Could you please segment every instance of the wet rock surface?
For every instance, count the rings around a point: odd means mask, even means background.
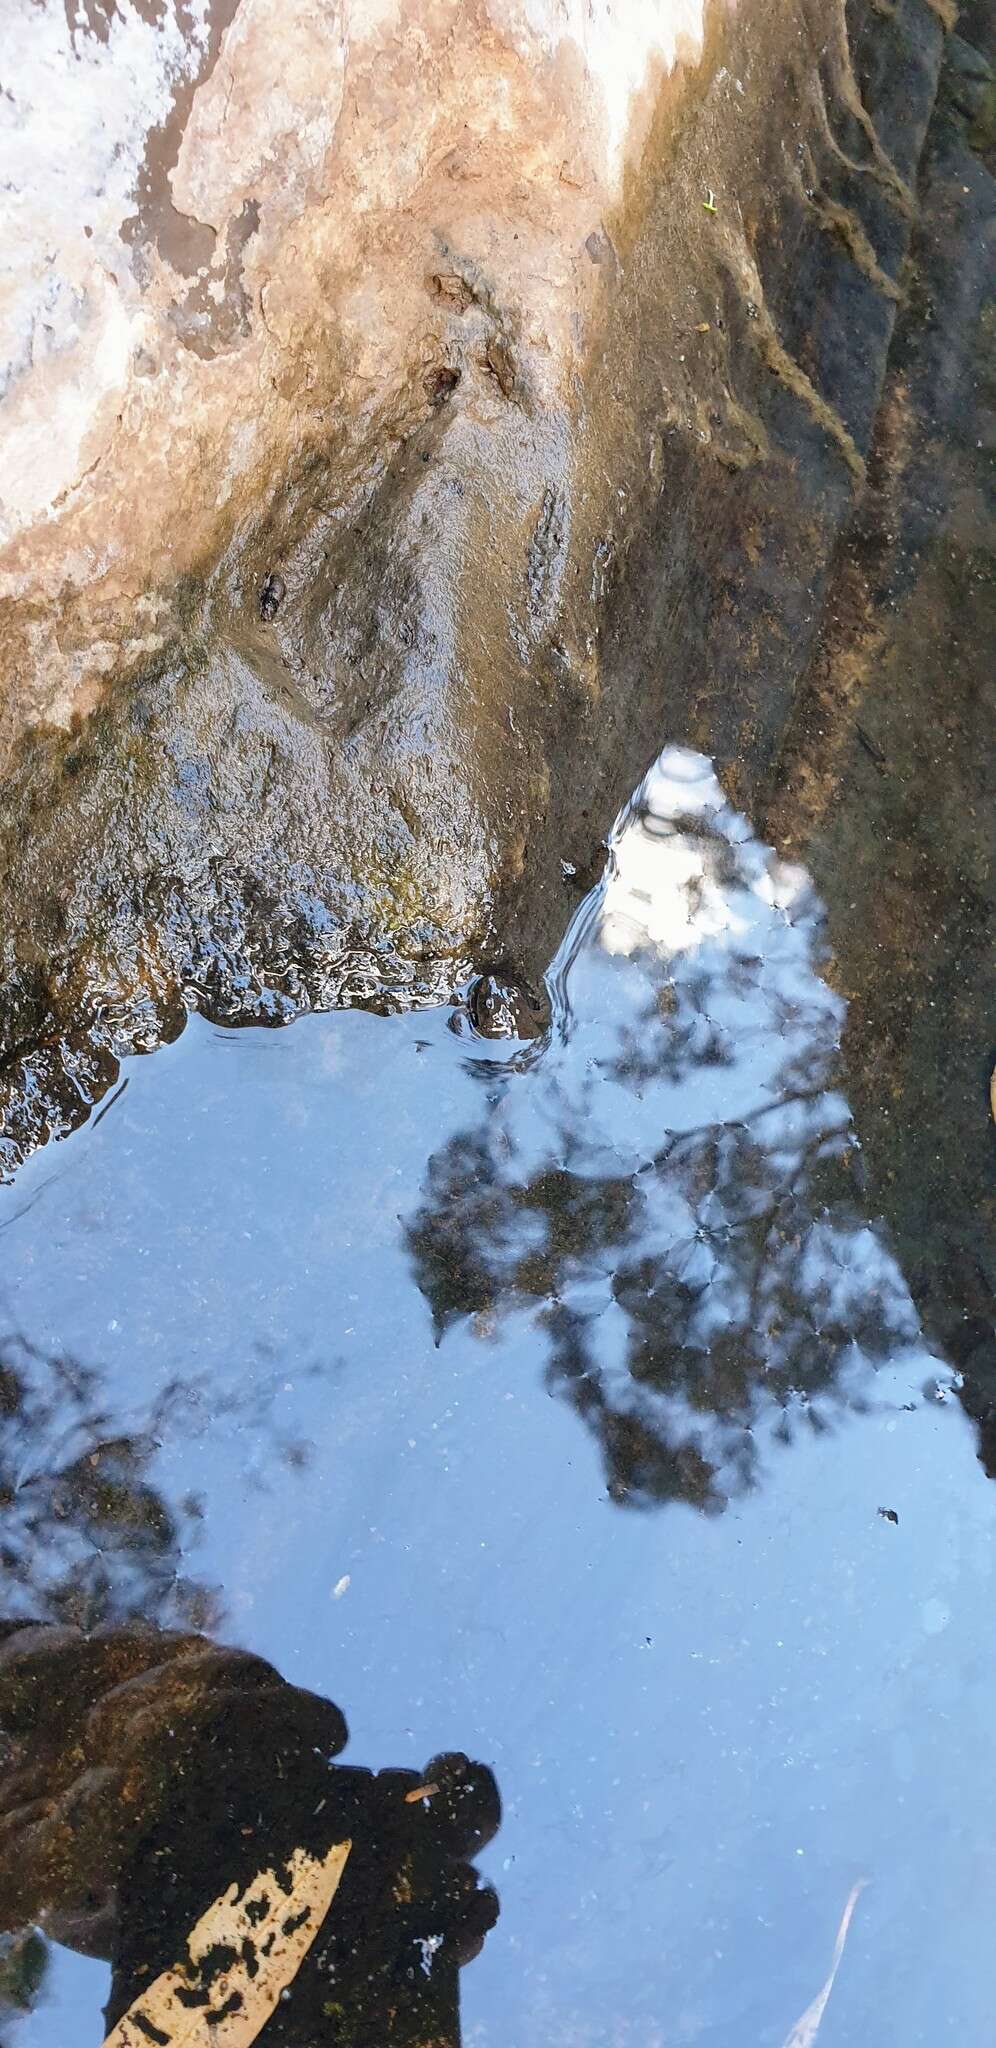
[[[4,1163],[73,1125],[115,1081],[121,1056],[170,1040],[192,1007],[221,1022],[280,1022],[306,1009],[361,1002],[389,1008],[437,1000],[494,957],[536,987],[616,809],[667,733],[709,749],[742,803],[763,788],[820,628],[834,548],[862,490],[916,210],[914,184],[941,63],[945,23],[928,0],[829,11],[802,1],[782,23],[749,9],[709,16],[703,48],[648,98],[640,153],[627,159],[624,195],[586,225],[597,182],[564,178],[554,235],[579,237],[568,280],[546,269],[542,290],[559,319],[580,290],[586,318],[562,385],[522,306],[509,312],[497,282],[529,258],[504,248],[471,263],[452,236],[419,274],[410,389],[366,468],[333,438],[287,450],[221,559],[186,576],[161,655],[131,664],[71,733],[36,726],[12,754],[1,799]]]
[[[996,31],[986,11],[968,9],[949,49],[921,175],[906,306],[900,316],[876,433],[868,492],[834,571],[823,632],[761,814],[778,843],[804,852],[828,905],[835,957],[832,974],[849,1003],[845,1043],[870,1183],[892,1227],[922,1314],[947,1355],[965,1374],[964,1398],[981,1423],[981,1456],[993,1469],[996,1404],[996,1136],[989,1097],[996,1011],[996,762],[991,651],[996,637],[996,500],[993,487],[996,198],[993,104]]]

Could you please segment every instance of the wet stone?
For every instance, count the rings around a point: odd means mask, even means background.
[[[499,973],[482,973],[471,985],[466,997],[466,1010],[473,1030],[482,1037],[528,1040],[540,1035],[549,1022],[549,1007],[544,998],[530,990],[523,982]]]

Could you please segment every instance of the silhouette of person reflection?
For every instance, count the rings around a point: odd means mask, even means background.
[[[264,1870],[282,1873],[297,1849],[319,1858],[344,1839],[353,1845],[321,1929],[262,2031],[266,2047],[459,2048],[459,1976],[497,1919],[498,1902],[469,1862],[500,1825],[500,1800],[491,1770],[456,1753],[437,1757],[421,1775],[403,1768],[375,1773],[334,1763],[348,1736],[338,1707],[288,1683],[261,1658],[194,1636],[134,1624],[85,1634],[71,1626],[0,1624],[0,1929],[17,1934],[35,1924],[62,1943],[112,1963],[107,2032],[158,1977],[177,1963],[193,1926],[231,1884],[242,1890]]]

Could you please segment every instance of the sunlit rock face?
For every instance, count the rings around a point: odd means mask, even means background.
[[[395,443],[466,378],[465,402],[478,430],[491,430],[512,397],[549,416],[534,456],[555,470],[555,425],[584,337],[605,244],[603,222],[644,139],[655,78],[702,52],[702,0],[602,0],[594,11],[576,0],[416,0],[165,0],[161,8],[130,0],[13,0],[5,22],[2,162],[6,209],[0,348],[5,364],[0,512],[4,596],[20,619],[17,704],[7,704],[8,732],[35,715],[62,721],[92,698],[94,679],[164,645],[181,577],[203,571],[299,456],[335,449],[329,492],[341,513]]]

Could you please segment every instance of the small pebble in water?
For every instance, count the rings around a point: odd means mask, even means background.
[[[538,1037],[546,1027],[547,1015],[545,1003],[515,978],[484,972],[472,983],[467,996],[467,1009],[474,1030],[481,1035],[492,1038],[530,1039]]]

